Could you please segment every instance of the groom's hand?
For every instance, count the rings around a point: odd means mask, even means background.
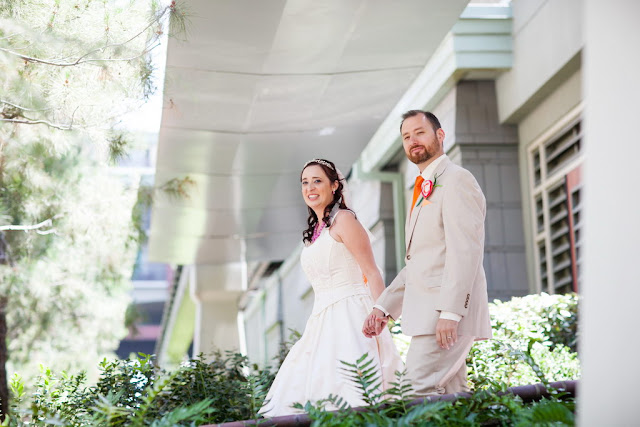
[[[449,350],[456,342],[458,337],[457,334],[458,322],[454,320],[444,319],[439,319],[436,325],[436,337],[438,345],[443,349]]]
[[[382,311],[376,308],[372,310],[371,314],[366,318],[363,327],[363,334],[367,337],[372,337],[380,334],[388,322],[388,317],[386,317]]]
[[[386,326],[388,322],[389,318],[378,308],[374,308],[371,313],[374,317],[372,320],[372,324],[374,335],[379,335]]]

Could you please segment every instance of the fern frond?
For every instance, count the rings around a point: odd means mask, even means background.
[[[370,406],[379,406],[382,402],[384,394],[381,392],[382,388],[382,380],[380,372],[373,358],[366,353],[353,364],[343,361],[340,362],[348,368],[341,368],[343,375],[353,383],[360,392],[365,403]]]
[[[435,402],[433,403],[425,403],[411,407],[409,411],[403,416],[397,419],[396,420],[396,425],[401,426],[424,425],[430,422],[428,425],[447,425],[445,417],[445,413],[443,410],[447,407],[453,405],[449,402]]]
[[[515,425],[518,427],[522,427],[536,425],[564,425],[571,426],[575,425],[575,417],[572,411],[568,408],[564,402],[552,401],[544,399],[531,407],[521,412],[520,420]]]
[[[192,405],[184,407],[179,407],[164,415],[161,419],[152,421],[151,427],[172,427],[178,425],[182,422],[187,421],[195,421],[202,416],[213,411],[215,409],[211,408],[212,400],[206,399]]]

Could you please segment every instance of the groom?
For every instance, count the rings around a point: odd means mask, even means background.
[[[484,249],[485,198],[477,182],[470,172],[451,162],[444,153],[443,144],[445,135],[436,116],[429,112],[411,109],[403,115],[400,127],[404,150],[408,159],[417,165],[421,173],[416,179],[411,208],[406,225],[406,265],[379,298],[363,326],[363,333],[369,337],[379,334],[390,316],[395,319],[402,315],[402,332],[412,337],[406,362],[407,376],[417,396],[421,396],[468,391],[465,360],[474,341],[491,337],[486,279],[482,264]]]

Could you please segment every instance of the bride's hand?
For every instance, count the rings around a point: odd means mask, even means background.
[[[375,320],[376,316],[373,312],[364,320],[362,332],[366,337],[370,338],[375,335]]]

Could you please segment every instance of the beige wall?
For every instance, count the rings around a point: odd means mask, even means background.
[[[528,282],[531,292],[538,292],[534,274],[535,268],[531,210],[528,147],[553,129],[559,123],[576,114],[583,100],[581,62],[584,43],[582,18],[583,6],[581,0],[513,0],[512,4],[513,20],[513,68],[496,78],[496,85],[499,119],[501,123],[510,123],[518,125],[520,175]]]
[[[581,0],[513,0],[512,4],[513,16],[513,65],[511,70],[501,75],[496,81],[498,96],[498,111],[501,122],[517,123],[543,99],[554,91],[566,78],[567,73],[572,74],[577,68],[575,63],[584,44],[582,30],[582,18],[583,8]]]
[[[528,114],[522,118],[518,125],[518,133],[521,146],[527,146],[538,138],[556,123],[561,118],[571,111],[581,103],[583,98],[582,93],[582,74],[580,70],[577,70],[567,78],[564,82],[560,83],[556,90],[540,101],[538,105]]]

